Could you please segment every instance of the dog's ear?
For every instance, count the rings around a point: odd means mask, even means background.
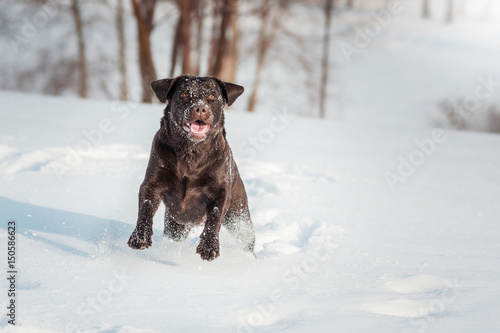
[[[221,87],[222,91],[225,96],[227,103],[228,106],[231,106],[234,102],[244,91],[244,87],[233,83],[228,82],[224,82],[218,79],[216,79],[218,83]]]
[[[158,99],[163,103],[164,103],[170,98],[169,94],[175,84],[177,78],[170,79],[166,78],[168,79],[162,79],[154,81],[151,82],[151,87],[152,89],[155,93]]]

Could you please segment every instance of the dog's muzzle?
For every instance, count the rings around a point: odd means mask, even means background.
[[[183,121],[182,127],[187,133],[190,138],[198,140],[205,138],[211,126],[211,110],[209,106],[205,104],[206,105],[196,105],[191,108],[188,115],[188,120]]]

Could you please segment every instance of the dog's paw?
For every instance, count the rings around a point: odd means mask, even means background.
[[[132,234],[129,239],[127,244],[130,248],[134,249],[141,250],[149,248],[152,244],[152,237],[151,233],[143,232],[138,232],[136,228]]]
[[[200,255],[203,260],[212,261],[217,258],[220,254],[219,249],[219,241],[218,237],[214,236],[212,237],[202,237],[198,246],[197,247],[196,253],[200,254]]]

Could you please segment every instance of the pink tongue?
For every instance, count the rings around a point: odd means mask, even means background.
[[[205,133],[207,129],[208,126],[205,124],[201,122],[196,121],[191,124],[191,129],[193,133]]]

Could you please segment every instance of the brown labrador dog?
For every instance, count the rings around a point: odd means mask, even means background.
[[[139,191],[139,208],[137,224],[128,242],[129,246],[134,249],[146,249],[152,245],[152,233],[153,218],[162,200],[166,207],[164,222],[164,235],[176,241],[184,240],[194,225],[205,225],[196,250],[203,260],[212,261],[220,255],[219,232],[222,224],[233,235],[237,243],[245,250],[253,253],[255,238],[253,226],[250,216],[245,189],[227,141],[224,125],[224,108],[234,102],[244,91],[244,87],[211,77],[197,77],[184,75],[176,78],[153,81],[151,87],[160,101],[167,104],[161,122],[161,126],[154,138],[145,177]]]

